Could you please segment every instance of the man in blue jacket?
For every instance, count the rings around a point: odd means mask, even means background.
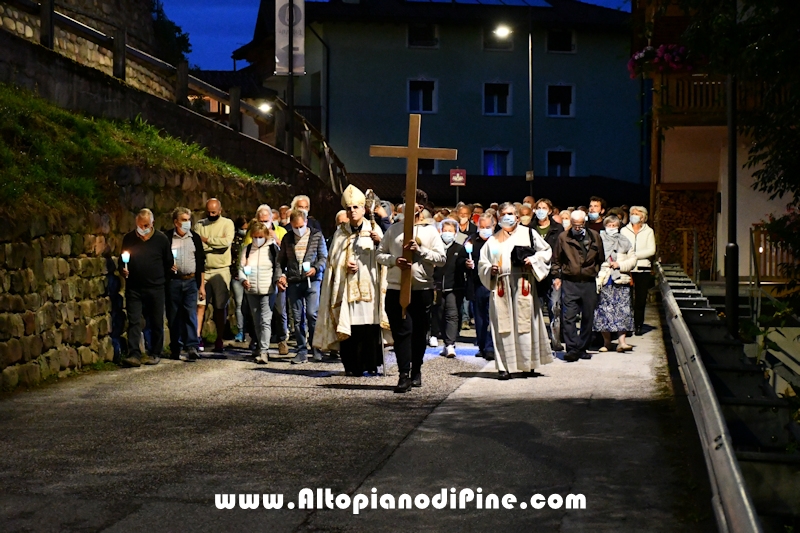
[[[318,229],[309,227],[307,215],[303,210],[295,209],[290,214],[290,231],[282,238],[278,261],[284,273],[278,283],[279,289],[286,291],[288,304],[293,311],[295,319],[295,338],[297,345],[297,354],[292,360],[293,364],[307,363],[308,346],[312,344],[319,305],[319,291],[328,253],[324,236]],[[314,361],[322,361],[322,353],[316,347],[313,351]],[[305,327],[301,317],[305,316]],[[306,336],[306,325],[309,332]]]

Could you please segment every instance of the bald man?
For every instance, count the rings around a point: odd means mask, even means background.
[[[229,290],[231,278],[231,246],[235,233],[235,228],[232,220],[221,216],[222,212],[221,202],[217,198],[212,198],[207,201],[206,208],[207,217],[196,223],[194,233],[198,235],[203,243],[206,261],[205,266],[205,273],[207,301],[198,300],[198,336],[202,333],[203,320],[207,306],[212,306],[213,312],[213,318],[217,332],[214,350],[218,353],[223,352],[223,336],[225,329],[227,306],[230,294]]]

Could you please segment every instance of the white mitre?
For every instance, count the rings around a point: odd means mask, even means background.
[[[350,184],[343,192],[341,203],[345,209],[351,206],[359,206],[364,207],[366,203],[366,198],[363,192],[352,184]]]

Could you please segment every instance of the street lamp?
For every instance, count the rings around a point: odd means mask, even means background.
[[[532,61],[532,32],[530,20],[529,19],[528,39],[528,93],[529,115],[529,169],[526,173],[526,180],[530,182],[530,194],[533,195],[534,146],[533,145],[534,137],[533,94]],[[500,24],[493,32],[499,39],[505,39],[510,37],[513,32],[509,26]],[[529,17],[530,19],[530,9],[529,11]]]
[[[260,104],[258,108],[262,113],[268,113],[271,111],[272,107],[269,103],[263,102],[265,103]]]

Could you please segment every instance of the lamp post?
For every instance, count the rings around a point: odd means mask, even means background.
[[[533,183],[534,159],[534,121],[533,98],[532,52],[532,32],[531,11],[529,8],[528,41],[528,59],[527,63],[528,77],[528,96],[529,118],[529,169],[526,173],[526,179],[530,184],[530,195],[533,196]],[[506,39],[510,37],[513,32],[509,26],[503,25],[499,25],[493,32],[499,39]]]

